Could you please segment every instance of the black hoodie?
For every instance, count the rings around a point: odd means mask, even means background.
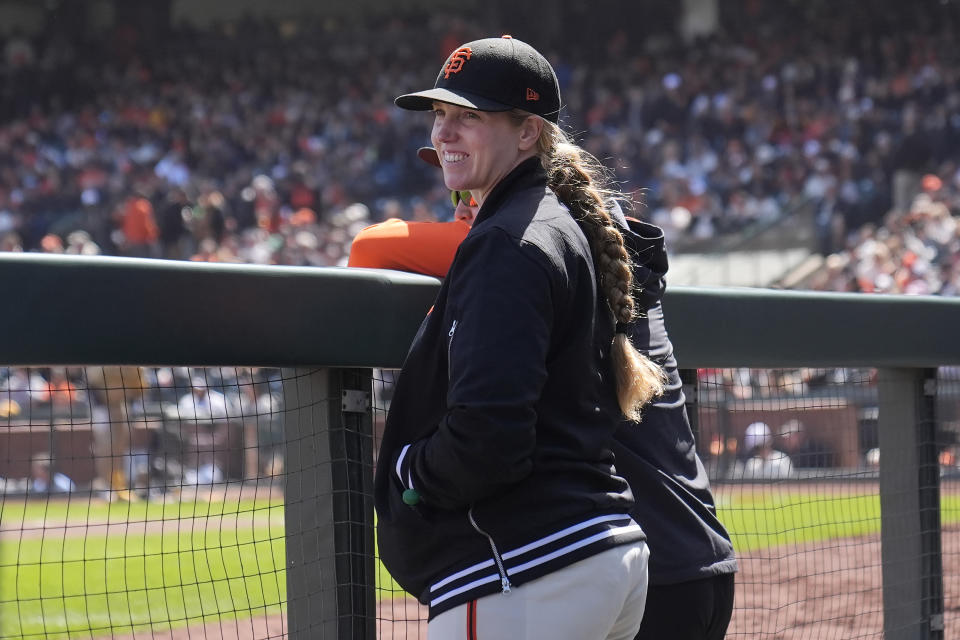
[[[671,584],[736,572],[737,568],[733,546],[725,529],[718,519],[708,477],[695,448],[695,440],[685,408],[686,401],[672,345],[667,333],[660,301],[665,289],[665,276],[668,266],[662,230],[651,224],[624,218],[619,209],[611,213],[624,230],[625,243],[632,254],[634,279],[640,316],[630,327],[629,335],[634,346],[663,367],[668,377],[664,394],[644,409],[640,424],[625,421],[613,438],[617,472],[629,481],[637,501],[631,513],[646,531],[651,554],[648,572],[651,586]]]

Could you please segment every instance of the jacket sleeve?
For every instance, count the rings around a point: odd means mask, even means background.
[[[353,240],[347,266],[390,269],[419,273],[437,277],[445,277],[458,246],[470,229],[469,225],[461,221],[441,223],[437,222],[410,222],[397,219],[391,219],[362,229]]]
[[[445,319],[449,375],[446,413],[435,431],[428,437],[405,447],[394,469],[404,487],[417,491],[429,507],[452,509],[468,506],[476,501],[508,489],[530,473],[536,442],[537,404],[547,373],[546,363],[553,324],[553,283],[558,279],[540,250],[530,245],[522,245],[496,228],[468,238],[461,246],[461,254],[450,276],[450,298]]]

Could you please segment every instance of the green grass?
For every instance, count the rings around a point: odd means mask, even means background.
[[[26,521],[28,528],[68,524],[72,529],[89,524],[179,520],[179,532],[110,531],[104,535],[67,535],[63,529],[50,529],[41,537],[13,533],[0,540],[0,638],[64,638],[157,629],[279,611],[285,600],[285,548],[282,501],[187,502],[177,503],[107,503],[95,500],[7,501],[0,502],[0,522],[6,530]]]
[[[184,533],[94,536],[74,539],[54,538],[5,541],[0,547],[0,638],[23,637],[41,633],[44,638],[68,637],[69,632],[124,632],[151,627],[158,628],[277,611],[285,600],[284,533],[268,526],[233,530],[201,530]]]
[[[198,518],[194,530],[166,533],[138,532],[68,537],[58,528],[41,538],[9,536],[0,540],[0,640],[84,637],[181,626],[280,611],[286,598],[284,560],[285,550],[282,501],[265,501],[108,504],[75,500],[67,501],[0,503],[0,522],[8,530],[20,522],[77,525]],[[833,538],[877,534],[880,529],[880,504],[878,495],[838,495],[797,491],[774,493],[718,494],[719,514],[740,553],[775,546],[812,543]],[[960,496],[942,496],[942,521],[944,525],[960,523]],[[384,598],[403,593],[378,561],[377,566],[378,596]]]
[[[774,494],[755,495],[719,502],[718,515],[730,534],[736,550],[740,552],[790,544],[807,544],[834,538],[870,535],[880,533],[881,516],[879,495],[862,495],[834,496],[813,492],[786,492]],[[960,496],[950,495],[941,497],[941,520],[943,525],[960,523]]]

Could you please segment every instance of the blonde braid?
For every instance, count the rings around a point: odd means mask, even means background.
[[[571,142],[559,127],[546,121],[538,145],[538,152],[548,174],[548,183],[563,203],[568,207],[589,240],[600,287],[617,323],[624,324],[632,322],[636,316],[636,304],[632,294],[633,280],[630,257],[625,247],[622,233],[607,211],[605,202],[618,194],[602,186],[605,181],[604,169],[592,155]],[[633,421],[639,421],[642,407],[663,392],[666,377],[661,367],[635,349],[626,333],[617,331],[610,351],[616,380],[619,405],[624,416]]]

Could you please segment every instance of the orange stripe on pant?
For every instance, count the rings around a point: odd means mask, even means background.
[[[466,628],[466,636],[467,640],[477,640],[477,615],[476,617],[477,600],[471,600],[467,605]]]

